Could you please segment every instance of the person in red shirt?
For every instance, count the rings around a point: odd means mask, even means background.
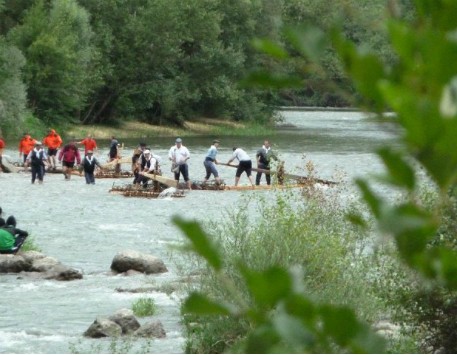
[[[92,138],[91,134],[87,134],[87,137],[81,141],[77,142],[77,144],[81,144],[85,146],[85,156],[86,156],[88,151],[91,151],[96,152],[97,148],[97,144],[95,140]]]
[[[31,136],[27,133],[26,132],[21,140],[20,139],[19,146],[19,156],[24,158],[23,159],[24,164],[26,160],[28,155],[34,148],[36,141],[35,139],[31,138]]]
[[[2,164],[2,159],[3,149],[5,148],[5,144],[4,140],[0,137],[0,173],[2,170],[1,166]]]
[[[59,134],[58,135],[54,129],[50,129],[49,133],[48,134],[43,140],[43,144],[48,147],[48,151],[47,153],[48,157],[49,169],[51,169],[55,170],[56,168],[56,158],[57,152],[60,147],[62,143],[62,140]]]

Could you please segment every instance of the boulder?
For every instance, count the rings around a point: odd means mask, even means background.
[[[110,316],[108,319],[114,322],[120,326],[122,330],[122,335],[126,335],[131,334],[140,328],[140,324],[135,317],[132,310],[128,309],[122,309],[117,311],[114,315]]]
[[[27,271],[31,270],[32,264],[29,260],[28,262],[24,257],[18,255],[8,254],[0,254],[0,273],[18,273],[23,271]]]
[[[120,325],[111,320],[102,318],[97,318],[84,333],[83,335],[87,337],[93,338],[112,337],[119,337],[122,333],[122,329]]]
[[[38,258],[32,259],[32,271],[42,272],[46,272],[60,264],[60,262],[56,259],[52,257],[44,256],[40,258]]]
[[[144,254],[136,251],[129,250],[122,252],[118,253],[114,258],[111,265],[111,271],[118,273],[124,273],[130,270],[135,270],[147,274],[163,273],[168,271],[163,261],[156,257],[148,254]]]
[[[21,273],[21,277],[29,275],[35,278],[53,279],[61,281],[66,281],[80,279],[83,277],[81,272],[64,265],[56,259],[35,251],[28,251],[17,255],[9,254],[0,254],[0,273]]]
[[[166,333],[161,322],[160,321],[157,321],[148,323],[142,325],[139,329],[135,331],[133,335],[138,337],[157,338],[164,338],[166,337]]]

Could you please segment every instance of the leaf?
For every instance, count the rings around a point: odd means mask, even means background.
[[[230,308],[219,303],[215,302],[204,296],[199,293],[192,293],[184,302],[183,308],[185,312],[187,312],[199,315],[218,315],[227,316],[231,314]]]
[[[364,199],[367,203],[371,209],[373,214],[378,218],[381,216],[381,210],[382,200],[375,195],[371,190],[368,185],[367,182],[361,179],[356,179],[356,183],[359,187],[362,192]]]
[[[390,148],[385,148],[379,149],[378,154],[383,161],[389,173],[389,180],[394,184],[401,187],[404,187],[410,190],[413,190],[415,186],[415,178],[414,171],[406,161],[402,157],[399,153],[393,152]]]
[[[318,62],[321,58],[326,49],[328,48],[330,43],[325,33],[320,29],[314,26],[303,26],[296,28],[289,28],[285,30],[285,36],[294,47],[297,50],[305,56],[309,58],[310,60]]]
[[[213,242],[209,239],[202,229],[199,223],[191,221],[192,222],[188,222],[177,216],[173,216],[173,221],[185,234],[192,244],[194,250],[208,262],[216,271],[220,271],[223,263],[222,258]]]
[[[284,59],[288,58],[288,54],[286,50],[285,50],[275,43],[267,39],[257,39],[259,38],[252,40],[252,44],[254,48],[272,57],[279,59]]]
[[[292,283],[290,274],[284,269],[277,267],[272,267],[263,272],[259,272],[240,266],[240,269],[244,277],[250,292],[258,304],[263,307],[272,307],[276,305],[279,300],[288,296],[292,290]]]

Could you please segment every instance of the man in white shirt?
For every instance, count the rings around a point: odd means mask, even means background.
[[[232,156],[229,160],[227,164],[229,164],[235,159],[239,160],[239,164],[236,172],[235,181],[235,186],[237,186],[240,179],[241,174],[245,171],[252,186],[253,187],[255,186],[251,177],[252,171],[252,163],[251,159],[248,155],[244,150],[240,148],[234,147]]]
[[[187,160],[190,159],[190,155],[189,151],[186,147],[182,145],[182,138],[176,138],[175,145],[170,148],[168,156],[170,161],[172,161],[172,168],[174,175],[175,180],[179,181],[180,174],[182,174],[183,178],[187,185],[188,189],[191,189],[191,182],[189,176]]]

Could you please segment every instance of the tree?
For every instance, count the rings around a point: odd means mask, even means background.
[[[25,77],[28,88],[28,96],[29,104],[36,115],[45,122],[62,123],[79,120],[79,112],[94,88],[99,85],[100,80],[97,64],[98,53],[92,44],[93,34],[90,26],[87,12],[79,6],[75,0],[52,0],[49,5],[43,0],[38,0],[26,13],[22,24],[11,30],[8,36],[11,42],[16,44],[26,56]]]
[[[21,126],[24,120],[24,115],[26,111],[26,88],[22,80],[21,74],[21,70],[25,64],[25,59],[21,52],[15,47],[7,44],[3,37],[0,37],[0,134],[2,131],[4,135],[11,135],[17,133]]]

